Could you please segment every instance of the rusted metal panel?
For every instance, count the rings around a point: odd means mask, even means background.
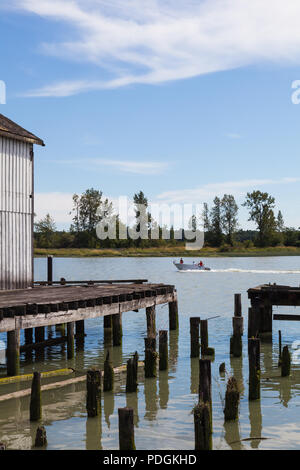
[[[32,285],[33,275],[32,260],[33,256],[32,235],[33,226],[32,222],[33,218],[33,163],[31,154],[32,150],[32,144],[0,136],[0,289],[12,289],[25,288]]]

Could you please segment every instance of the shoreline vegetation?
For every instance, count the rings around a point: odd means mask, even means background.
[[[224,248],[210,247],[204,247],[203,249],[195,251],[188,251],[179,246],[174,246],[170,247],[160,247],[138,248],[137,247],[112,249],[106,248],[101,249],[79,248],[34,248],[34,257],[44,257],[48,255],[52,255],[56,257],[176,257],[202,258],[213,257],[253,257],[276,256],[300,256],[300,247],[289,246],[263,247],[265,248],[253,247],[228,247]]]

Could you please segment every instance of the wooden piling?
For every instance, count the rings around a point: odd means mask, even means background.
[[[147,378],[156,377],[157,373],[157,361],[156,342],[156,338],[151,338],[153,337],[148,338],[148,337],[144,339],[145,341],[145,360],[144,364],[145,378]]]
[[[239,293],[235,294],[234,295],[234,316],[237,317],[241,317],[242,315],[241,295],[240,293]]]
[[[113,346],[120,346],[122,342],[122,321],[121,314],[114,314],[116,315],[112,315],[113,335]]]
[[[33,328],[27,328],[24,330],[25,342],[26,345],[33,344]]]
[[[85,335],[85,327],[84,320],[79,320],[75,322],[76,332],[76,337],[82,336],[81,337]]]
[[[243,323],[243,317],[235,316],[232,318],[233,326],[233,335],[230,340],[230,354],[231,354],[235,357],[241,357],[242,355],[242,345]]]
[[[287,345],[283,347],[281,361],[281,376],[284,377],[288,376],[290,375],[291,359],[291,358],[288,346]]]
[[[167,330],[160,330],[159,333],[159,370],[167,370],[168,368],[168,334]]]
[[[203,401],[204,403],[209,402],[211,405],[211,361],[208,359],[200,359],[199,362],[199,402]]]
[[[200,325],[201,345],[201,355],[214,355],[215,352],[213,348],[208,347],[208,320],[200,320]]]
[[[103,390],[106,391],[111,391],[113,390],[114,382],[114,372],[112,364],[109,359],[109,351],[107,351],[106,359],[104,363],[104,377]]]
[[[135,444],[134,437],[134,412],[132,408],[124,408],[118,408],[119,428],[119,450],[136,450]]]
[[[198,317],[190,317],[190,345],[191,349],[190,356],[191,358],[195,357],[199,357],[200,348],[199,339],[199,330],[200,318]]]
[[[224,362],[220,364],[219,369],[219,373],[221,374],[225,373],[226,369],[226,366]]]
[[[13,330],[7,332],[7,375],[12,376],[19,375],[20,365],[20,330]]]
[[[47,257],[47,281],[48,285],[52,285],[53,279],[53,256],[49,255]]]
[[[279,351],[278,366],[281,366],[282,350],[282,341],[281,330],[278,331],[279,337]]]
[[[250,338],[248,341],[248,347],[249,369],[249,400],[255,400],[260,398],[260,339],[256,338]]]
[[[195,450],[212,450],[212,436],[211,421],[212,423],[211,414],[211,409],[210,404],[206,402],[201,401],[193,408],[194,420],[195,442]]]
[[[103,327],[106,328],[112,329],[112,315],[105,315],[103,318]]]
[[[127,393],[136,392],[137,388],[136,372],[137,370],[136,364],[134,358],[130,358],[127,362],[127,367],[126,386],[126,391]]]
[[[92,369],[87,371],[87,379],[86,383],[87,387],[86,406],[88,417],[93,417],[98,416],[101,412],[101,371],[99,370]]]
[[[169,302],[169,330],[175,330],[179,328],[178,309],[178,304],[177,300],[173,300],[175,301]]]
[[[239,402],[240,398],[240,394],[237,380],[233,377],[229,377],[227,384],[227,387],[225,397],[225,402],[224,415],[225,421],[234,420],[238,418]]]
[[[155,305],[152,305],[154,306],[146,307],[147,328],[147,336],[149,337],[153,336],[154,338],[156,335],[156,314]]]
[[[37,421],[41,419],[42,415],[41,389],[41,376],[40,372],[35,371],[33,374],[32,384],[31,388],[30,409],[30,421]]]
[[[43,327],[36,327],[35,330],[35,343],[43,343],[41,342],[45,341],[45,327],[41,326]]]
[[[45,447],[47,444],[47,439],[46,430],[44,426],[39,426],[37,429],[36,434],[34,447]]]
[[[68,322],[67,325],[67,358],[69,359],[73,359],[74,357],[74,322]]]
[[[134,369],[134,375],[136,383],[138,383],[138,364],[139,356],[137,352],[138,351],[136,351],[133,357]]]

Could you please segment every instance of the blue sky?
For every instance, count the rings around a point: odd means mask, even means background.
[[[170,0],[129,0],[125,3],[118,0],[11,0],[9,7],[0,4],[0,50],[1,56],[0,79],[5,81],[7,88],[7,104],[0,106],[1,112],[45,140],[46,148],[36,147],[35,177],[36,209],[39,218],[48,212],[55,217],[58,227],[68,227],[70,219],[71,196],[93,186],[114,200],[121,195],[131,196],[141,188],[153,202],[210,203],[215,195],[234,194],[239,203],[243,201],[247,191],[258,189],[270,192],[274,196],[288,226],[299,226],[300,140],[300,106],[291,103],[292,82],[300,78],[300,30],[298,24],[300,5],[292,0],[278,1],[211,0],[207,2]],[[240,222],[243,227],[253,227],[247,220],[247,210],[240,209]]]

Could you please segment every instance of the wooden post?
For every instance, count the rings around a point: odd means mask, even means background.
[[[279,337],[279,351],[278,366],[281,366],[282,350],[282,343],[281,330],[278,331]]]
[[[84,320],[79,320],[75,322],[76,330],[76,336],[81,336],[81,337],[85,335],[85,329]]]
[[[155,337],[156,335],[156,316],[155,305],[148,307],[146,307],[147,327],[147,336],[150,337]]]
[[[179,328],[178,311],[178,304],[177,299],[169,303],[169,330],[175,330]]]
[[[112,315],[105,315],[103,318],[103,327],[106,328],[112,329]]]
[[[47,257],[47,281],[48,285],[52,285],[53,279],[53,256],[49,255]]]
[[[167,330],[160,330],[159,333],[159,370],[164,370],[168,369],[168,334]]]
[[[35,330],[35,343],[40,343],[45,341],[45,327],[36,327]]]
[[[121,314],[116,314],[112,316],[113,332],[113,346],[120,346],[122,341],[122,321]]]
[[[20,330],[7,331],[7,375],[12,376],[19,375],[19,369],[20,365],[19,361],[20,357]]]
[[[242,345],[243,323],[243,317],[236,317],[236,316],[232,318],[233,326],[233,335],[230,340],[230,354],[231,354],[235,357],[241,357],[242,355]]]
[[[259,318],[260,312],[258,306],[256,306],[252,305],[250,309],[249,307],[248,314],[248,338],[254,338],[258,336],[259,332]]]
[[[250,338],[248,341],[248,346],[249,368],[249,400],[254,400],[260,398],[260,339],[256,338]]]
[[[47,441],[46,430],[43,425],[37,428],[37,429],[35,441],[35,447],[43,447],[47,445]]]
[[[209,402],[211,405],[211,361],[208,359],[200,359],[199,362],[199,402],[203,401],[204,403]]]
[[[104,343],[106,344],[110,344],[112,339],[112,326],[113,328],[112,319],[113,315],[107,315],[103,317],[104,338]]]
[[[134,368],[134,375],[136,383],[138,383],[138,362],[139,356],[137,352],[137,350],[134,354],[133,358]]]
[[[126,387],[126,392],[128,393],[132,392],[136,392],[137,388],[136,371],[136,364],[134,358],[130,358],[127,362],[127,368]]]
[[[74,355],[74,322],[68,322],[67,325],[67,358],[69,359],[73,359]]]
[[[240,293],[239,293],[235,294],[234,295],[234,316],[237,317],[241,317],[242,315],[241,295]]]
[[[98,416],[101,412],[101,371],[92,369],[87,371],[87,381],[86,383],[87,387],[86,406],[88,417],[93,417]]]
[[[195,450],[212,450],[212,432],[211,425],[212,421],[211,414],[211,408],[209,403],[205,403],[201,401],[193,408],[194,419],[195,443]]]
[[[27,328],[24,330],[25,342],[26,345],[33,344],[33,328]]]
[[[119,426],[119,450],[135,450],[134,433],[134,412],[132,408],[118,408]]]
[[[284,346],[282,351],[281,368],[281,376],[284,377],[288,376],[290,375],[290,371],[291,359],[289,350],[287,345],[285,346]]]
[[[109,359],[109,351],[107,351],[106,359],[104,363],[104,377],[103,390],[106,391],[111,391],[113,390],[114,382],[114,373],[113,366]]]
[[[33,375],[31,390],[30,409],[30,421],[37,421],[41,419],[42,415],[41,391],[41,376],[40,372],[34,372]]]
[[[219,373],[221,374],[225,373],[226,369],[226,366],[224,362],[220,364],[219,369]]]
[[[144,369],[146,378],[155,377],[156,377],[157,373],[157,366],[156,361],[157,363],[156,342],[156,338],[151,338],[153,337],[148,338],[148,337],[144,339],[145,341],[145,364]]]
[[[201,345],[201,355],[214,355],[215,352],[213,348],[209,348],[208,345],[208,320],[200,320],[200,325]]]
[[[234,420],[238,418],[238,414],[240,395],[238,384],[237,380],[233,377],[229,377],[227,384],[227,387],[225,397],[225,402],[224,415],[225,421]]]
[[[200,348],[199,339],[199,330],[200,318],[198,317],[190,317],[190,333],[191,351],[190,356],[191,358],[195,357],[199,357]]]
[[[65,336],[65,326],[66,324],[64,323],[60,323],[62,324],[56,324],[55,326],[55,330],[60,332],[62,336]]]

